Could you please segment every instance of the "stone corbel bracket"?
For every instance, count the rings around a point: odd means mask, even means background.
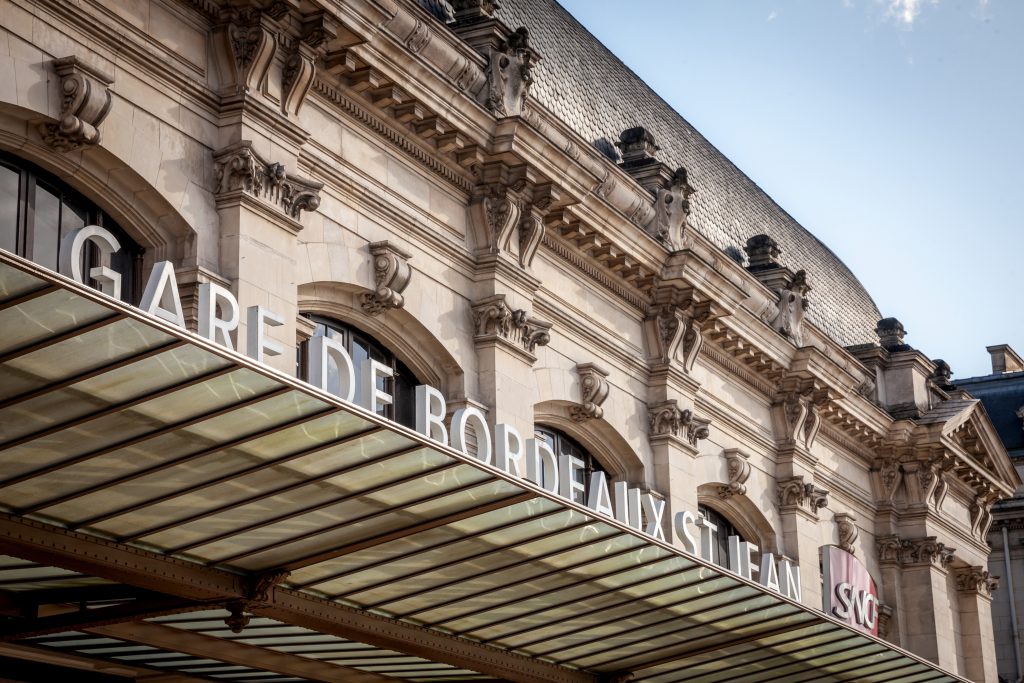
[[[652,440],[664,437],[673,437],[684,440],[695,451],[699,441],[707,438],[710,434],[710,419],[696,417],[690,409],[679,409],[677,400],[671,399],[648,408],[649,435]]]
[[[328,42],[337,37],[337,25],[325,12],[321,11],[304,17],[300,36],[286,60],[282,74],[282,87],[281,110],[286,116],[296,116],[310,90],[316,75],[316,67],[318,60],[324,56]]]
[[[109,87],[113,82],[113,77],[84,63],[74,56],[52,60],[52,66],[60,79],[61,109],[58,123],[42,123],[38,129],[45,143],[60,152],[69,152],[84,146],[93,146],[99,143],[101,137],[99,127],[108,114],[112,104],[112,97]]]
[[[517,353],[531,365],[536,361],[535,351],[538,346],[546,346],[550,341],[550,333],[552,323],[532,317],[525,310],[519,309],[513,310],[507,305],[504,294],[498,294],[476,302],[472,307],[472,321],[474,332],[474,342],[478,347],[494,343],[505,345]]]
[[[828,386],[812,377],[793,376],[782,378],[774,407],[780,440],[784,446],[795,446],[809,454],[821,426],[821,411],[837,398],[837,394]]]
[[[368,244],[368,249],[373,262],[374,287],[372,292],[361,294],[361,308],[369,315],[374,316],[388,310],[403,308],[405,303],[402,294],[410,283],[412,271],[408,263],[411,255],[396,245],[385,240]]]
[[[856,516],[851,513],[835,513],[834,518],[838,533],[838,544],[841,549],[851,554],[856,554],[856,549],[855,544],[859,537],[859,529],[856,524]]]
[[[747,490],[745,484],[751,473],[751,466],[749,462],[749,455],[738,449],[724,449],[723,456],[726,461],[728,484],[719,486],[718,496],[723,499],[727,499],[735,495],[745,495]]]
[[[579,376],[581,397],[580,403],[570,407],[570,415],[574,421],[580,422],[604,417],[602,405],[608,397],[610,386],[607,380],[608,372],[594,363],[577,363],[576,369]]]
[[[803,475],[777,482],[778,498],[781,512],[799,510],[808,513],[816,519],[819,510],[828,506],[828,491],[820,488],[811,483],[805,483]]]
[[[644,327],[649,359],[653,364],[668,364],[678,361],[686,375],[691,373],[704,342],[704,327],[712,320],[722,315],[710,299],[700,296],[694,289],[685,289],[673,286],[663,286],[656,289]]]
[[[243,140],[214,154],[216,177],[215,198],[219,205],[245,195],[261,199],[265,204],[273,207],[293,222],[290,227],[297,231],[302,228],[299,222],[302,211],[312,211],[319,207],[322,183],[298,177],[287,172],[282,164],[266,162],[253,148],[251,141]]]
[[[213,29],[215,58],[217,62],[223,86],[222,94],[239,94],[251,91],[257,91],[262,87],[277,51],[279,26],[272,15],[255,7],[232,7],[224,10]]]

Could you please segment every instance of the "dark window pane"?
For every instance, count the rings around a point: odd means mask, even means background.
[[[576,501],[585,504],[590,492],[590,475],[595,472],[608,472],[594,456],[577,442],[566,434],[548,427],[535,426],[535,436],[547,443],[552,449],[556,456],[567,455],[575,457],[583,462],[583,468],[576,470],[574,474],[576,481],[583,485],[583,494],[576,493]],[[609,480],[609,490],[612,484]]]
[[[35,192],[34,211],[31,233],[32,252],[31,259],[37,263],[53,270],[58,270],[59,239],[61,202],[58,193],[37,181]]]
[[[18,250],[17,233],[19,214],[19,187],[20,173],[15,169],[0,164],[0,248],[16,254]]]

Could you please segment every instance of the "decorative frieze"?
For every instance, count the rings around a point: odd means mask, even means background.
[[[979,594],[985,597],[991,597],[993,592],[999,587],[999,577],[991,576],[986,568],[979,566],[971,566],[955,570],[954,574],[958,591]]]
[[[573,420],[580,422],[592,419],[599,419],[603,417],[603,410],[602,405],[608,396],[610,387],[607,380],[608,372],[594,363],[577,364],[576,369],[579,376],[581,399],[579,404],[570,407],[570,414]]]
[[[807,511],[816,516],[819,510],[828,506],[828,491],[820,488],[811,483],[805,483],[803,475],[799,475],[786,480],[777,482],[778,499],[780,507],[783,511],[806,508]]]
[[[679,409],[677,400],[673,399],[649,408],[649,432],[651,437],[670,436],[684,438],[691,446],[696,447],[699,441],[708,438],[710,432],[709,427],[711,420],[695,416],[690,409]]]
[[[929,565],[938,567],[944,570],[948,569],[955,558],[955,548],[948,547],[943,543],[937,541],[935,536],[922,537],[910,539],[904,539],[894,535],[886,535],[877,538],[876,543],[878,551],[879,561],[884,564],[897,564],[901,566],[918,566]]]
[[[237,193],[244,193],[263,200],[281,211],[288,218],[298,221],[302,211],[314,211],[320,204],[319,192],[324,187],[322,183],[300,178],[287,172],[282,164],[266,162],[253,148],[251,141],[244,140],[214,154],[216,181],[215,194],[218,200]]]
[[[745,495],[747,490],[745,484],[751,473],[751,466],[749,462],[749,455],[737,449],[725,449],[722,456],[725,458],[728,483],[719,487],[718,496],[723,499],[727,499],[735,495]]]
[[[370,243],[368,247],[373,263],[374,287],[372,292],[361,294],[361,306],[364,312],[373,316],[388,310],[405,307],[402,293],[408,286],[411,279],[411,269],[408,261],[412,256],[396,245],[386,241]]]
[[[110,111],[112,98],[109,87],[113,82],[113,77],[82,62],[73,55],[51,61],[54,70],[60,79],[61,109],[57,123],[44,123],[39,126],[39,131],[45,143],[60,152],[69,152],[84,146],[98,145],[101,136],[99,127]]]
[[[474,329],[474,340],[478,342],[490,339],[500,339],[518,346],[532,355],[537,347],[547,345],[550,341],[550,331],[552,323],[533,318],[523,309],[512,310],[505,302],[505,295],[501,294],[489,297],[474,304],[472,308],[472,321]]]
[[[859,537],[859,529],[856,523],[856,516],[851,513],[835,513],[834,520],[837,528],[838,536],[838,546],[845,551],[851,554],[856,554],[856,542]]]
[[[533,80],[532,69],[539,57],[529,46],[529,36],[526,27],[519,27],[497,45],[489,49],[489,59],[486,71],[487,107],[499,118],[523,115],[528,92]]]

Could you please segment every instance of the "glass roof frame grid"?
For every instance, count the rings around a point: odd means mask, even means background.
[[[872,643],[859,640],[836,651],[825,652],[807,657],[795,656],[768,671],[734,675],[729,683],[768,683],[772,682],[793,683],[804,683],[812,679],[805,678],[805,674],[817,675],[826,674],[830,676],[847,672],[851,664],[855,667],[863,665],[858,661],[861,657],[881,654]],[[820,665],[813,666],[809,672],[805,667],[821,660],[827,660]],[[798,667],[798,671],[786,671],[793,667]],[[885,660],[879,664],[888,663],[892,660]],[[836,671],[832,667],[843,667]]]
[[[114,313],[89,323],[75,327],[50,337],[45,338],[37,342],[31,342],[0,355],[0,364],[5,364],[16,359],[61,343],[95,330],[108,326],[128,317],[124,312],[114,312]]]
[[[170,336],[188,340],[196,347],[277,381],[283,385],[332,404],[339,405],[371,423],[384,425],[397,434],[408,434],[410,439],[454,460],[472,465],[520,489],[533,491],[538,496],[601,522],[619,527],[625,532],[640,534],[617,520],[600,518],[581,504],[574,501],[564,500],[536,485],[502,471],[490,464],[480,462],[472,456],[459,452],[449,446],[436,443],[401,426],[389,424],[382,418],[320,390],[313,388],[287,374],[260,365],[236,352],[219,347],[214,343],[136,310],[129,306],[6,252],[0,252],[0,276],[7,267],[26,277],[12,279],[15,298],[25,292],[25,279],[33,278],[70,292],[96,306],[104,307],[165,332]],[[809,616],[807,622],[825,622],[832,628],[853,631],[850,627],[827,615],[820,614],[784,596],[779,595],[774,598],[781,603],[793,605]],[[645,536],[644,540],[652,546],[661,548],[692,564],[705,567],[713,571],[722,571],[699,558],[693,557],[661,539]],[[917,656],[870,636],[864,636],[932,669],[948,680],[966,681],[961,677],[941,671]],[[768,592],[751,580],[722,572],[723,577],[739,586],[749,586],[760,592]],[[640,662],[643,667],[656,666],[664,659]],[[756,635],[763,638],[772,635],[770,631]],[[794,628],[791,624],[779,632]]]

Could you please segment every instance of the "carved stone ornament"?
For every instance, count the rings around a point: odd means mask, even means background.
[[[806,280],[806,274],[804,270],[799,270],[793,277],[788,286],[776,290],[779,299],[773,310],[770,305],[763,317],[772,328],[792,341],[798,347],[803,346],[802,327],[808,303],[807,294],[811,289]]]
[[[51,64],[60,79],[61,107],[58,123],[42,123],[38,130],[45,143],[60,152],[68,152],[79,148],[98,144],[101,136],[99,126],[108,114],[112,103],[112,97],[108,87],[113,83],[113,77],[80,61],[77,57],[71,56],[53,60]]]
[[[748,239],[744,250],[748,256],[748,264],[747,269],[751,271],[769,270],[779,268],[780,264],[775,260],[781,255],[781,251],[776,241],[766,234],[757,234]]]
[[[575,366],[580,380],[581,400],[579,404],[570,407],[570,414],[573,420],[580,422],[592,419],[599,419],[603,417],[603,410],[601,406],[608,397],[610,387],[607,381],[608,372],[594,363],[585,363]]]
[[[887,639],[890,633],[893,613],[894,611],[890,605],[879,604],[878,619],[878,633],[880,638]]]
[[[803,475],[777,482],[778,498],[780,507],[784,509],[802,508],[806,507],[809,512],[816,515],[817,511],[827,506],[828,491],[820,488],[811,483],[805,483]]]
[[[935,510],[940,510],[949,488],[947,474],[955,465],[954,459],[947,454],[939,454],[922,463],[917,471],[918,481],[920,485],[922,501],[926,503]]]
[[[215,193],[218,197],[239,191],[264,200],[278,208],[289,218],[299,220],[302,211],[314,211],[320,204],[319,193],[324,184],[288,174],[281,163],[268,163],[253,150],[251,141],[244,140],[214,154],[216,185]]]
[[[497,254],[502,253],[515,254],[520,267],[526,270],[530,267],[546,232],[545,217],[561,198],[559,191],[552,183],[544,181],[531,169],[525,165],[511,167],[501,162],[493,162],[478,167],[477,171],[479,180],[471,206],[471,225],[478,254],[482,253]]]
[[[499,118],[523,115],[527,96],[532,80],[532,68],[538,57],[528,44],[528,30],[524,27],[519,27],[495,48],[490,48],[489,61],[486,69],[487,85],[487,107]]]
[[[830,389],[819,384],[812,380],[796,377],[783,380],[777,396],[776,409],[781,417],[784,441],[794,444],[809,451],[813,445],[821,425],[820,409],[834,398]]]
[[[649,420],[650,436],[654,437],[670,435],[683,438],[692,446],[696,447],[699,440],[707,439],[710,433],[709,427],[710,419],[696,417],[690,409],[679,409],[677,401],[673,399],[653,407],[649,408]]]
[[[751,466],[749,462],[749,455],[737,449],[726,449],[723,454],[726,461],[728,482],[726,485],[719,486],[718,495],[721,499],[726,499],[736,495],[745,495],[747,490],[745,484],[751,473]]]
[[[650,359],[657,363],[667,364],[679,360],[685,373],[690,374],[703,344],[703,327],[714,317],[710,302],[698,300],[692,290],[681,290],[669,287],[656,290],[646,323]]]
[[[904,539],[894,535],[879,536],[876,541],[880,563],[906,565],[931,565],[938,566],[945,570],[949,567],[955,558],[955,549],[946,546],[933,536],[910,539]]]
[[[834,518],[838,533],[838,544],[841,549],[851,554],[855,554],[855,545],[859,535],[859,529],[856,524],[856,517],[851,513],[835,513]]]
[[[480,18],[491,18],[496,10],[500,8],[499,4],[493,0],[450,0],[450,4],[452,8],[455,21],[457,22],[462,20]]]
[[[971,533],[976,537],[983,541],[985,540],[993,520],[992,513],[992,507],[996,501],[1000,498],[999,494],[991,490],[985,490],[974,498],[969,509],[971,524]]]
[[[499,337],[520,346],[526,351],[532,354],[538,346],[546,346],[550,341],[550,331],[552,323],[530,317],[524,309],[513,310],[505,303],[505,295],[495,295],[476,303],[472,309],[474,337],[478,340],[490,337]]]
[[[675,171],[668,186],[657,191],[655,203],[655,215],[651,230],[655,238],[673,252],[682,247],[682,237],[690,211],[690,204],[689,197],[697,191],[688,183],[686,170],[681,167]]]
[[[893,317],[880,319],[877,324],[875,332],[879,338],[879,343],[882,348],[892,352],[899,352],[911,350],[913,349],[904,342],[906,331],[904,327],[900,321]]]
[[[954,572],[958,590],[964,592],[975,592],[986,597],[991,597],[992,593],[998,588],[999,582],[999,577],[991,576],[989,572],[986,568],[979,566],[972,566],[959,569]]]
[[[361,306],[364,312],[373,316],[388,310],[404,307],[404,298],[402,294],[409,284],[411,277],[411,269],[408,263],[411,255],[387,240],[368,244],[368,249],[373,260],[374,288],[372,292],[361,294]]]
[[[254,7],[238,7],[226,9],[220,18],[221,22],[215,30],[215,47],[225,82],[230,83],[236,93],[259,89],[265,79],[278,47],[273,16]]]

